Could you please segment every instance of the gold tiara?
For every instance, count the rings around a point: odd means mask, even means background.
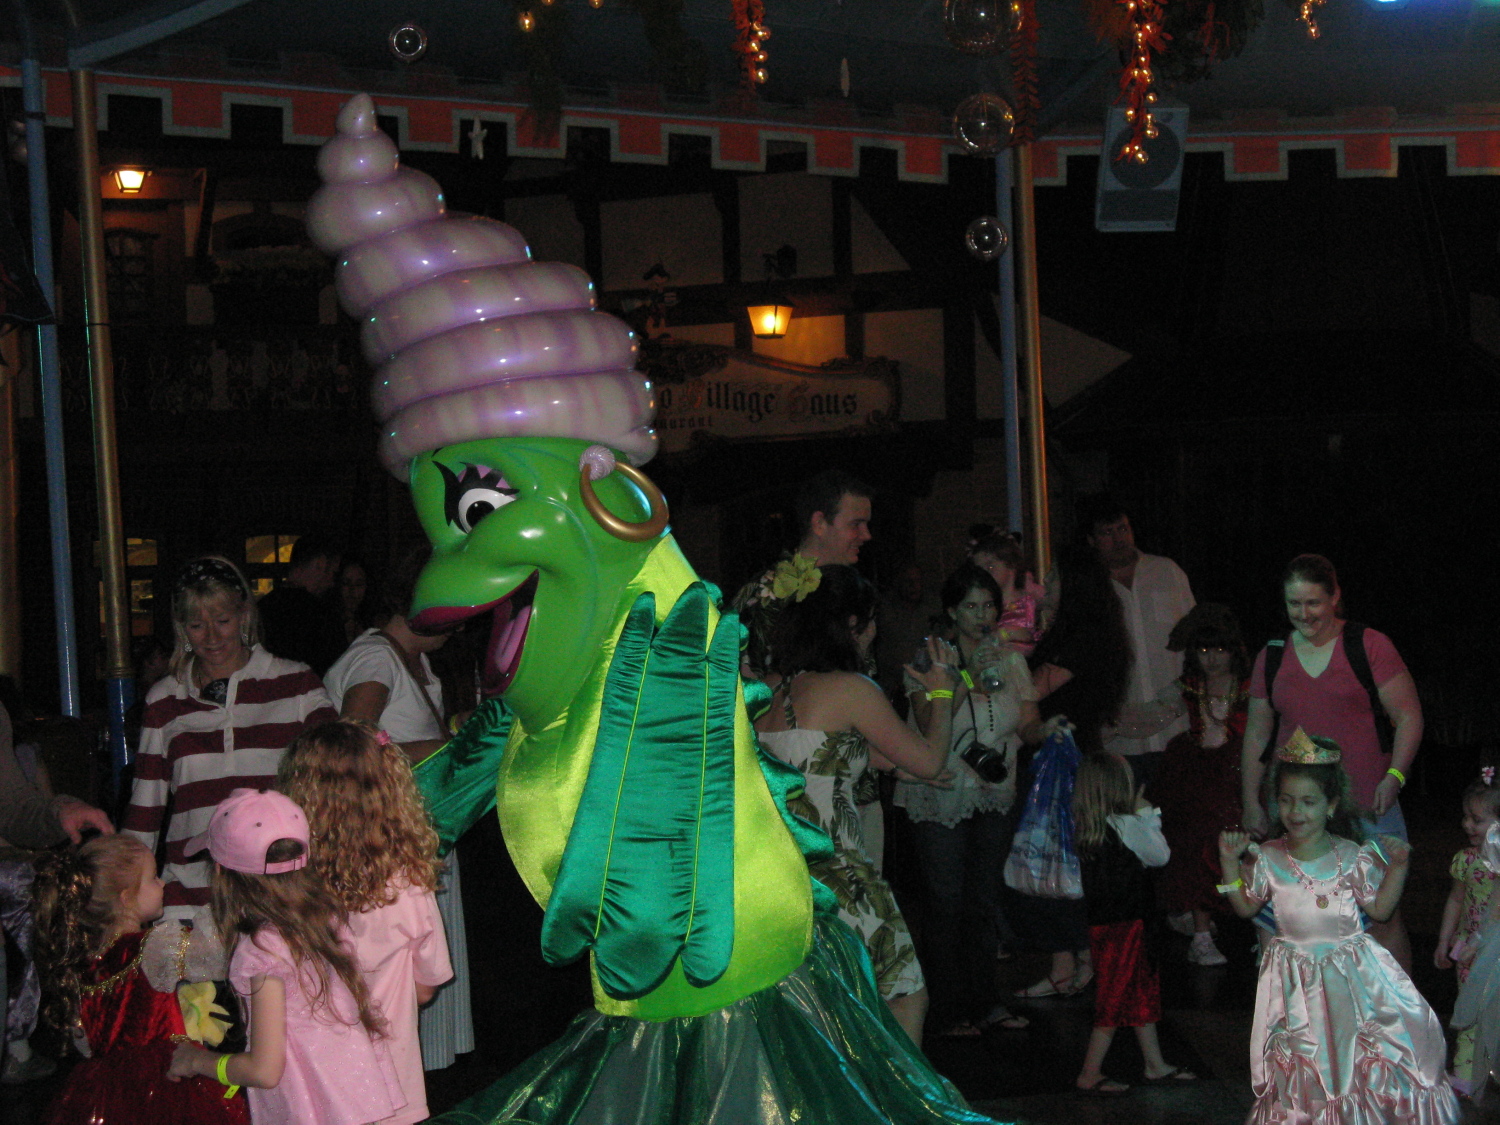
[[[1277,752],[1277,757],[1284,762],[1300,764],[1338,764],[1341,759],[1341,752],[1338,746],[1330,739],[1315,740],[1299,727],[1290,738]]]

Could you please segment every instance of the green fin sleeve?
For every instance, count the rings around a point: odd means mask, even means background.
[[[495,806],[497,777],[515,717],[501,698],[492,698],[482,702],[456,736],[414,767],[414,775],[440,839],[439,855],[446,855],[464,832]]]
[[[710,984],[725,972],[734,941],[734,733],[738,648],[737,623],[721,618],[712,638],[708,637],[709,595],[701,582],[694,582],[679,597],[659,630],[655,630],[655,597],[643,592],[629,611],[607,676],[592,762],[543,921],[543,955],[554,964],[573,960],[592,947],[598,981],[610,997],[635,998],[658,986],[680,954],[685,977],[696,986]]]

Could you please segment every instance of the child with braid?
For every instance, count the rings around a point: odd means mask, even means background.
[[[168,1121],[185,1125],[243,1125],[249,1120],[245,1097],[224,1097],[224,1089],[207,1078],[174,1083],[167,1074],[175,1043],[188,1039],[176,988],[182,979],[207,980],[223,974],[223,950],[212,930],[188,930],[179,922],[150,927],[162,912],[163,884],[150,851],[132,836],[98,836],[80,848],[47,854],[37,860],[32,892],[35,923],[33,950],[43,987],[43,1016],[61,1030],[85,1036],[91,1056],[76,1065],[47,1120],[52,1125],[143,1125]]]

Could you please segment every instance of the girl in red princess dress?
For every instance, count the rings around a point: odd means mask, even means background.
[[[209,1079],[170,1081],[166,1072],[177,1042],[188,1039],[176,988],[180,981],[223,977],[223,950],[214,932],[173,923],[150,927],[161,914],[163,886],[151,853],[133,836],[100,836],[79,848],[51,854],[38,861],[33,891],[35,918],[34,954],[44,987],[43,1014],[63,1031],[83,1032],[90,1055],[75,1066],[48,1117],[49,1125],[247,1125],[249,1117],[245,1096],[225,1097],[225,1088]]]

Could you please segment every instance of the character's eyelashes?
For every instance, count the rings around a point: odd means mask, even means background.
[[[436,463],[445,483],[445,514],[448,522],[464,534],[470,533],[478,523],[492,512],[514,501],[518,493],[499,471],[482,465],[464,464],[460,474],[440,463]]]

